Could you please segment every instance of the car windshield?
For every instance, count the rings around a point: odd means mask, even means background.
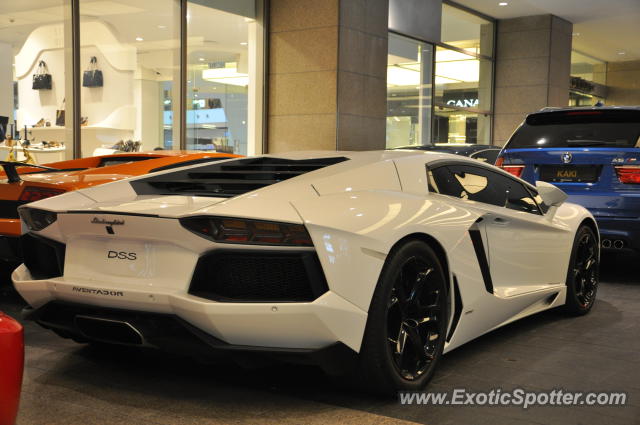
[[[583,111],[563,111],[530,115],[524,124],[517,131],[508,143],[508,148],[537,148],[560,147],[624,147],[629,148],[640,147],[640,111],[626,110],[608,110],[600,111],[587,110]]]

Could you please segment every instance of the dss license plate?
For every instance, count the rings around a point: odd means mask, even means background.
[[[540,166],[540,178],[542,181],[555,182],[596,182],[600,172],[600,167],[591,165],[569,165],[567,166]]]

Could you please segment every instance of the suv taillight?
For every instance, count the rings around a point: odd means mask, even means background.
[[[504,157],[499,157],[496,159],[495,166],[496,166],[519,178],[520,178],[523,172],[525,166],[523,165],[504,165]]]
[[[616,171],[618,178],[622,183],[627,184],[640,184],[640,165],[626,165],[624,166],[616,166],[614,167]]]
[[[502,165],[500,168],[517,177],[520,178],[523,172],[525,166],[523,165]]]

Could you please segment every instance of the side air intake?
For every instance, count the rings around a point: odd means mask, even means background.
[[[175,194],[201,196],[232,197],[277,183],[313,171],[348,160],[342,157],[295,160],[267,157],[246,158],[218,163],[149,177],[131,182],[132,187],[138,195],[168,195]]]

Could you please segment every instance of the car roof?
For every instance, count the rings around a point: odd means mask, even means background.
[[[418,150],[450,153],[467,156],[476,152],[494,149],[499,151],[501,148],[493,145],[471,144],[436,144],[434,145],[414,145],[399,147],[394,149]]]
[[[587,106],[565,107],[545,107],[536,112],[532,113],[533,114],[554,112],[575,111],[587,111],[592,110],[596,111],[607,110],[629,110],[640,111],[640,105],[638,106],[628,105],[630,106],[593,106]]]

